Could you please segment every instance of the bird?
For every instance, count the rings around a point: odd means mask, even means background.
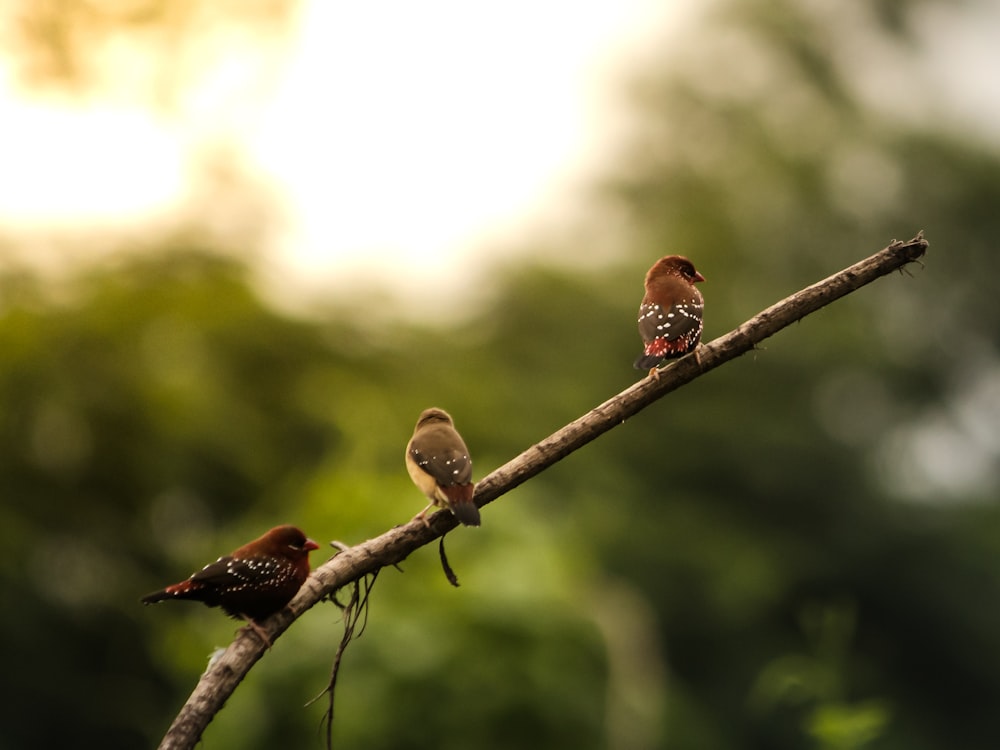
[[[432,502],[414,517],[429,526],[425,513],[435,506],[448,508],[463,526],[479,526],[481,521],[479,510],[473,501],[475,485],[472,481],[472,464],[468,449],[462,438],[455,428],[452,417],[444,410],[437,408],[428,408],[420,414],[412,436],[406,447],[405,460],[408,473],[415,484]]]
[[[645,293],[638,310],[638,328],[645,347],[634,363],[635,369],[648,370],[651,376],[658,377],[658,366],[667,359],[674,359],[695,351],[700,341],[703,325],[704,300],[695,283],[706,281],[688,258],[678,255],[669,255],[659,259],[648,271],[644,280]]]
[[[147,605],[166,600],[181,599],[200,601],[210,607],[220,607],[233,618],[243,620],[270,646],[270,640],[257,621],[283,608],[296,594],[310,573],[309,552],[319,548],[318,544],[307,537],[299,528],[289,525],[281,525],[271,529],[260,537],[207,565],[187,579],[142,597],[141,601]]]

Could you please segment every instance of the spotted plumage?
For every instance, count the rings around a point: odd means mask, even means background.
[[[405,452],[405,461],[410,477],[431,503],[415,517],[427,523],[426,513],[435,506],[448,508],[463,525],[480,526],[480,512],[473,500],[475,486],[472,480],[472,463],[468,449],[454,426],[451,416],[443,410],[431,407],[421,413]]]
[[[207,565],[187,579],[146,596],[141,600],[147,604],[172,599],[186,599],[200,601],[210,607],[220,607],[229,615],[238,618],[261,619],[283,608],[295,595],[309,574],[310,568],[308,555],[311,550],[318,549],[318,545],[297,528],[288,525],[275,527],[259,538]]]
[[[661,258],[647,272],[645,280],[645,293],[639,308],[638,319],[639,332],[644,344],[644,351],[635,359],[634,368],[648,370],[655,375],[656,368],[665,360],[680,357],[694,350],[699,344],[703,327],[702,313],[704,306],[703,297],[694,284],[705,280],[686,257],[673,255]]]

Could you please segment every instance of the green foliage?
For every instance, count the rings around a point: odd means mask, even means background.
[[[5,680],[0,746],[149,747],[157,741],[197,678],[212,647],[228,642],[236,624],[195,604],[142,609],[137,599],[281,521],[299,523],[314,539],[358,542],[410,518],[424,503],[403,470],[402,451],[420,409],[434,404],[450,409],[475,456],[477,478],[640,377],[629,366],[639,344],[633,320],[645,268],[666,251],[687,253],[706,276],[707,338],[723,333],[776,299],[922,227],[932,243],[925,268],[879,282],[786,330],[755,353],[690,384],[485,510],[483,528],[449,534],[448,553],[463,586],[447,586],[432,548],[379,575],[366,631],[347,651],[338,689],[334,739],[344,747],[983,748],[996,746],[995,696],[1000,686],[1000,511],[996,504],[999,309],[995,300],[1000,164],[992,150],[895,120],[859,94],[854,64],[873,50],[906,48],[911,4],[886,2],[841,15],[791,3],[717,4],[694,38],[633,88],[641,129],[595,199],[595,215],[619,215],[629,252],[593,271],[537,263],[501,272],[482,317],[442,328],[421,325],[408,310],[374,330],[363,307],[304,320],[283,315],[262,302],[241,262],[168,236],[156,250],[57,282],[19,268],[0,272],[0,532]],[[320,706],[302,707],[323,688],[341,630],[339,609],[327,603],[305,615],[251,673],[205,735],[211,748],[320,747]]]
[[[751,702],[759,711],[771,711],[783,704],[804,708],[802,724],[806,734],[814,739],[817,747],[832,750],[845,750],[864,747],[884,734],[892,713],[882,700],[874,699],[852,703],[847,700],[847,689],[851,682],[849,673],[852,643],[856,624],[856,607],[842,604],[805,606],[800,618],[803,633],[808,639],[811,652],[789,654],[777,657],[761,671],[751,696]]]

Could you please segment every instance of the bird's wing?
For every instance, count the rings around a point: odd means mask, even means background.
[[[645,344],[660,338],[667,341],[684,340],[699,335],[703,326],[702,317],[703,303],[690,301],[673,305],[665,309],[655,303],[643,303],[640,308],[638,322],[640,334]]]
[[[465,445],[458,433],[443,424],[440,428],[432,427],[415,436],[410,445],[410,455],[419,468],[434,478],[439,485],[447,487],[453,485],[470,483],[472,476],[472,463]]]
[[[258,585],[262,582],[280,578],[279,574],[282,566],[268,557],[248,558],[234,558],[230,556],[225,556],[206,566],[191,577],[191,583],[214,588],[231,588],[250,583]]]

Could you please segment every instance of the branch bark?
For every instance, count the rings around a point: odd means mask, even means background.
[[[698,348],[698,357],[686,356],[662,371],[657,379],[646,377],[531,447],[481,480],[476,486],[475,501],[481,507],[493,501],[628,419],[675,389],[741,355],[790,324],[873,281],[921,258],[929,246],[921,233],[908,242],[895,241],[877,253],[770,306],[730,332]],[[273,642],[307,610],[343,586],[405,559],[408,555],[454,528],[458,523],[448,511],[440,511],[431,517],[429,527],[418,521],[395,527],[379,536],[342,551],[314,571],[288,607],[261,623]],[[226,650],[213,659],[161,742],[159,750],[189,750],[194,748],[206,727],[253,666],[265,654],[265,648],[257,636],[244,627]]]

